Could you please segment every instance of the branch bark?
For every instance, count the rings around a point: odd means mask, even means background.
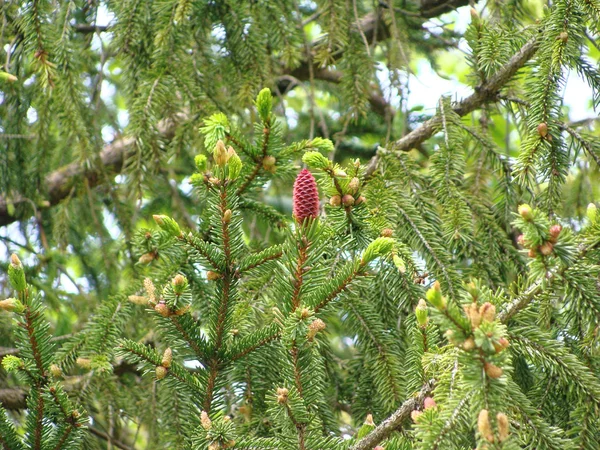
[[[539,43],[537,36],[530,39],[509,61],[484,83],[476,88],[472,94],[459,102],[452,108],[455,113],[462,117],[474,111],[484,104],[496,99],[499,91],[533,56],[538,48]],[[390,150],[382,149],[372,158],[367,168],[367,176],[372,175],[378,166],[381,156],[387,153],[404,152],[409,151],[431,137],[437,130],[441,122],[441,116],[436,115],[425,122],[419,127],[393,143]]]
[[[0,403],[5,409],[10,410],[20,410],[26,408],[27,391],[17,388],[8,388],[6,389],[0,389]]]
[[[434,380],[429,380],[422,388],[418,394],[414,397],[405,401],[391,416],[379,425],[370,433],[354,445],[348,450],[370,450],[391,435],[395,431],[400,429],[403,422],[408,419],[412,411],[422,406],[424,399],[432,392],[434,385]]]

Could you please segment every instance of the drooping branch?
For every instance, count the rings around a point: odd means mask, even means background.
[[[10,410],[18,410],[25,409],[26,407],[27,392],[25,390],[18,388],[8,388],[6,389],[0,389],[0,403],[5,409]]]
[[[434,381],[430,380],[423,386],[417,395],[407,400],[387,419],[379,425],[370,433],[348,450],[370,450],[387,438],[395,431],[399,430],[403,422],[409,418],[412,411],[423,405],[424,399],[432,392],[434,385]]]

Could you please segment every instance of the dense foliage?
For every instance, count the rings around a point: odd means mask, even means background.
[[[341,0],[305,1],[30,1],[0,4],[0,227],[0,239],[5,245],[0,306],[0,447],[6,449],[353,449],[600,449],[600,217],[595,205],[600,155],[595,119],[572,122],[563,93],[570,72],[584,77],[592,98],[580,99],[589,110],[599,103],[600,76],[597,68],[600,3],[590,0],[560,0],[544,7],[536,2],[489,2],[473,7],[464,33],[443,22],[457,18],[463,0],[410,2]],[[473,89],[464,99],[441,97],[432,111],[408,107],[419,60],[441,71],[451,59],[456,77]],[[108,26],[95,24],[103,17],[111,19]]]

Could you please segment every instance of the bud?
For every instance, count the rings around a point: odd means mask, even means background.
[[[537,255],[537,253],[535,249],[534,248],[530,248],[532,249],[529,249],[528,253],[528,257],[533,258],[535,258]]]
[[[417,322],[418,325],[422,328],[426,327],[428,320],[428,314],[427,305],[424,299],[420,299],[417,306],[415,310],[415,314]]]
[[[76,365],[83,369],[90,369],[91,367],[91,359],[80,357],[76,359]]]
[[[406,266],[404,260],[396,254],[393,255],[393,260],[394,264],[400,273],[404,274],[406,271]]]
[[[199,154],[195,156],[194,160],[196,167],[199,172],[203,172],[206,170],[207,166],[207,158],[204,154]]]
[[[218,178],[214,177],[209,177],[208,180],[210,184],[217,186],[220,184],[220,180]]]
[[[366,417],[364,424],[370,426],[375,426],[375,425],[372,414],[368,414]]]
[[[424,400],[424,409],[426,410],[428,409],[435,408],[437,405],[435,401],[432,397],[426,397]]]
[[[207,450],[220,450],[221,448],[221,446],[219,442],[213,442],[208,446]]]
[[[51,364],[50,369],[50,373],[51,373],[53,377],[58,378],[62,376],[62,371],[60,367],[56,364]]]
[[[128,299],[131,303],[144,306],[148,304],[148,298],[144,297],[146,296],[131,295],[127,297],[129,298]]]
[[[224,223],[228,223],[231,221],[232,213],[231,209],[227,209],[223,214],[223,219],[222,219]]]
[[[465,312],[471,323],[472,328],[474,329],[478,328],[481,323],[482,317],[476,302],[473,302],[471,305],[465,306],[463,308]]]
[[[372,450],[384,450],[386,449],[382,446],[379,446],[379,445],[373,448],[375,449]]]
[[[500,442],[504,442],[508,438],[509,434],[509,424],[508,417],[503,413],[498,413],[496,417],[497,421],[498,431],[498,438]]]
[[[549,242],[544,242],[538,249],[540,253],[544,256],[548,256],[552,254],[553,250],[553,245],[552,243],[548,241]]]
[[[300,310],[300,317],[303,319],[305,319],[311,316],[311,310],[305,307]]]
[[[360,187],[360,181],[357,177],[353,177],[350,181],[348,185],[348,192],[353,195],[357,193]]]
[[[156,289],[151,279],[149,278],[145,278],[143,282],[143,285],[148,297],[150,301],[155,301]]]
[[[280,405],[281,404],[287,403],[289,392],[287,388],[277,388],[277,401]]]
[[[454,345],[457,345],[457,341],[454,336],[454,331],[450,329],[449,329],[444,332],[444,335],[449,342]]]
[[[223,168],[226,164],[228,160],[229,154],[228,156],[227,150],[223,141],[219,139],[213,151],[213,157],[215,162],[219,167]]]
[[[518,212],[524,220],[529,221],[533,220],[533,212],[531,206],[527,204],[523,204],[518,207]]]
[[[503,373],[503,370],[497,366],[491,363],[485,361],[484,366],[484,370],[486,374],[489,378],[496,379],[501,377]]]
[[[486,440],[491,443],[493,443],[494,439],[490,421],[489,418],[489,413],[487,409],[482,409],[479,414],[477,424],[478,422],[478,430],[481,436]]]
[[[167,368],[166,368],[162,366],[156,366],[155,371],[155,375],[157,380],[161,380],[165,378],[168,372]]]
[[[269,172],[274,173],[276,168],[275,163],[276,165],[276,158],[273,156],[269,155],[264,158],[263,159],[262,163],[263,169]]]
[[[359,196],[355,201],[354,205],[355,204],[357,206],[366,201],[366,198],[363,196]]]
[[[228,154],[228,178],[231,180],[236,180],[239,176],[241,172],[243,165],[241,160],[238,154],[234,151],[232,147],[229,147],[230,151]]]
[[[161,229],[174,237],[178,237],[182,234],[179,226],[175,220],[165,215],[153,215],[153,218],[157,224]]]
[[[395,243],[394,239],[390,238],[383,237],[379,237],[369,244],[363,255],[361,263],[363,264],[367,264],[376,258],[381,256],[385,256],[393,250]]]
[[[311,341],[313,340],[317,333],[325,329],[326,325],[321,319],[317,318],[308,326],[307,340]]]
[[[356,158],[353,163],[353,165],[357,170],[360,167],[361,163],[359,158]]]
[[[316,219],[319,214],[319,197],[316,182],[311,172],[307,169],[303,169],[298,175],[295,181],[293,189],[293,214],[297,223],[301,224],[308,219]]]
[[[463,342],[462,347],[464,351],[470,351],[474,349],[475,347],[475,342],[473,337],[469,337]]]
[[[186,277],[181,274],[177,274],[172,280],[171,285],[172,283],[173,290],[176,295],[181,295],[184,291],[185,289],[188,285],[188,281]]]
[[[435,307],[440,310],[445,310],[446,306],[446,301],[442,295],[441,288],[439,281],[436,281],[433,285],[433,287],[428,290],[426,294],[426,299]]]
[[[345,207],[349,207],[353,205],[354,205],[355,201],[354,197],[352,195],[348,194],[347,194],[342,197],[342,203]]]
[[[567,32],[565,31],[564,31],[560,33],[557,39],[562,41],[563,43],[567,43],[569,37]]]
[[[496,307],[492,304],[488,302],[486,302],[480,307],[479,311],[481,315],[482,319],[488,322],[493,322],[495,319],[496,311]]]
[[[0,70],[0,80],[6,81],[9,82],[14,82],[18,80],[18,78],[14,75]]]
[[[340,169],[335,169],[334,172],[334,176],[340,177],[341,178],[345,178],[347,177],[347,173],[344,170]]]
[[[477,22],[479,19],[479,15],[477,11],[474,7],[471,7],[470,9],[470,13],[471,19],[473,22]]]
[[[14,312],[18,314],[22,313],[25,309],[23,305],[18,299],[14,298],[10,298],[0,301],[0,310],[2,310],[10,312]]]
[[[525,245],[525,238],[523,234],[520,234],[517,239],[517,242],[520,246],[524,247]]]
[[[168,368],[171,366],[172,358],[172,351],[170,348],[166,348],[163,354],[161,364],[163,367]]]
[[[593,203],[589,203],[587,207],[586,214],[590,222],[594,223],[596,221],[597,213],[597,206]]]
[[[255,103],[259,116],[264,123],[269,121],[272,109],[273,100],[271,92],[269,88],[263,88],[257,96]]]
[[[418,423],[417,422],[419,418],[423,413],[422,412],[417,410],[413,410],[412,412],[411,410],[411,418],[414,423]]]
[[[213,271],[207,271],[207,278],[209,281],[213,281],[217,280],[221,278],[221,274],[218,273]]]
[[[161,301],[154,307],[155,311],[163,317],[168,317],[171,315],[169,307],[168,307],[164,301]]]
[[[25,367],[24,362],[22,359],[14,355],[6,355],[2,360],[2,367],[8,372],[16,371]]]
[[[509,341],[505,338],[504,337],[493,343],[496,353],[500,353],[501,352],[509,346]]]
[[[538,134],[543,138],[545,138],[548,134],[548,127],[546,123],[543,122],[539,124],[537,128]]]
[[[212,422],[209,417],[206,411],[202,411],[201,414],[201,424],[204,429],[208,431],[209,430],[210,430],[212,426]]]
[[[331,167],[331,161],[324,156],[318,151],[310,151],[303,154],[302,161],[310,167],[317,169],[326,169]]]
[[[14,289],[18,291],[24,291],[26,288],[26,281],[23,267],[21,262],[17,255],[13,253],[10,258],[11,261],[8,267],[8,272],[9,280]]]
[[[393,235],[393,230],[390,228],[385,228],[380,232],[380,236],[385,237],[392,237]]]
[[[331,206],[336,207],[341,205],[341,198],[339,195],[335,195],[330,198],[329,203]]]
[[[148,264],[152,262],[156,257],[156,254],[153,252],[149,252],[144,254],[138,259],[138,263],[143,264]]]
[[[549,232],[551,242],[555,243],[557,241],[560,234],[562,230],[562,226],[559,224],[555,224],[550,227]]]

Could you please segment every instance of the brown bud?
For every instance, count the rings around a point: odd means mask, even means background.
[[[53,377],[58,378],[62,376],[62,371],[60,367],[56,364],[52,364],[50,367],[50,373],[51,373]]]
[[[381,231],[380,235],[383,237],[392,237],[393,235],[393,230],[390,228],[385,228]]]
[[[495,306],[489,302],[485,302],[480,308],[479,312],[480,312],[482,319],[489,322],[493,322],[495,320],[496,310]]]
[[[204,429],[208,431],[209,430],[210,430],[212,426],[212,422],[209,417],[206,411],[202,411],[201,414],[201,424]]]
[[[168,372],[167,368],[166,368],[163,366],[156,366],[155,371],[155,375],[157,380],[161,380],[165,378]]]
[[[411,410],[411,418],[414,423],[416,423],[421,415],[423,414],[422,412],[417,410],[413,410],[412,412]]]
[[[468,351],[470,351],[474,349],[475,347],[475,342],[473,337],[469,337],[463,342],[462,346],[463,350]]]
[[[537,252],[534,248],[530,248],[528,252],[528,256],[531,258],[535,258],[537,256]]]
[[[270,155],[268,155],[263,159],[262,164],[263,168],[267,171],[272,172],[274,171],[276,162],[276,158]]]
[[[353,195],[357,193],[359,189],[360,185],[360,181],[357,177],[353,177],[350,181],[348,185],[348,192]]]
[[[311,323],[308,327],[307,340],[312,341],[318,332],[324,330],[326,327],[325,323],[320,319],[318,318]]]
[[[228,223],[231,221],[232,213],[231,209],[228,209],[224,211],[223,216],[223,220],[222,218],[223,223]]]
[[[463,308],[465,312],[471,323],[472,328],[474,329],[478,328],[481,322],[482,318],[477,303],[473,302],[471,305],[465,306]]]
[[[187,278],[181,274],[177,274],[172,280],[172,286],[175,293],[179,295],[183,293],[183,292],[187,286]]]
[[[150,300],[155,300],[156,289],[151,279],[149,278],[145,278],[143,282],[143,285],[149,299]]]
[[[144,254],[138,259],[138,262],[141,264],[148,264],[152,262],[156,257],[156,254],[153,252],[149,252]]]
[[[548,125],[544,122],[543,122],[539,124],[537,128],[538,134],[543,138],[545,138],[548,134]]]
[[[224,167],[228,161],[229,157],[227,150],[223,141],[222,140],[218,140],[213,152],[213,156],[216,164],[220,167]]]
[[[152,236],[151,232],[146,232],[144,236],[146,238],[144,239],[150,240]]]
[[[501,377],[503,373],[503,370],[497,366],[491,363],[485,361],[484,366],[484,370],[486,374],[489,378],[496,379]]]
[[[171,313],[169,308],[164,301],[160,301],[154,308],[156,312],[162,316],[163,317],[168,317],[172,314]]]
[[[557,38],[557,39],[563,41],[561,42],[566,43],[567,42],[569,37],[567,32],[566,31],[562,31],[564,32],[561,32]]]
[[[161,363],[161,365],[166,368],[170,368],[172,361],[172,351],[169,347],[164,351]]]
[[[363,196],[359,196],[355,201],[354,205],[359,205],[366,201],[366,198]]]
[[[503,413],[498,413],[496,417],[497,421],[498,429],[498,438],[500,442],[504,441],[508,438],[509,434],[509,424],[508,417]]]
[[[304,319],[308,318],[310,315],[310,310],[307,308],[303,308],[301,311],[301,318]]]
[[[554,224],[556,225],[552,225],[549,229],[550,241],[554,243],[557,241],[560,234],[562,230],[562,226],[559,224]]]
[[[525,246],[525,238],[523,234],[522,234],[518,236],[517,241],[518,244],[523,247]]]
[[[354,197],[351,195],[347,194],[342,197],[342,202],[345,207],[349,207],[353,205],[354,205],[355,201]]]
[[[13,253],[10,258],[11,262],[11,264],[17,268],[19,268],[23,265],[22,264],[20,260],[17,255]]]
[[[432,397],[426,397],[424,400],[424,406],[423,406],[425,410],[432,408],[435,408],[437,405],[435,401]]]
[[[553,250],[553,245],[550,241],[543,243],[538,249],[541,254],[545,256],[548,256],[552,254]]]
[[[91,367],[91,360],[87,358],[79,357],[76,361],[77,366],[78,366],[83,369],[90,369]]]
[[[518,212],[524,220],[529,221],[533,219],[533,211],[530,205],[526,204],[520,204],[518,208]]]
[[[489,413],[487,409],[482,409],[479,414],[477,423],[478,425],[478,430],[482,437],[489,442],[492,443],[494,442],[494,438],[492,429],[491,424],[489,418]]]
[[[329,203],[332,206],[336,207],[341,205],[341,198],[339,195],[335,195],[330,198]]]
[[[502,337],[495,343],[494,342],[494,347],[497,353],[499,353],[503,350],[509,347],[509,342],[506,338]]]
[[[217,280],[221,278],[221,274],[218,273],[213,271],[207,271],[207,278],[209,281],[213,281]]]
[[[128,296],[128,300],[133,303],[139,305],[147,305],[148,303],[148,298],[144,296],[133,295],[129,295],[131,296]]]
[[[372,414],[368,414],[366,417],[364,424],[369,426],[373,426],[375,425]]]
[[[289,390],[286,388],[277,388],[277,401],[279,404],[283,404],[287,402],[289,393]]]

